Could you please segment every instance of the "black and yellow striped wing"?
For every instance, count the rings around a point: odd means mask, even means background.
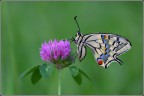
[[[83,42],[82,46],[84,47],[83,45],[87,46],[92,49],[96,62],[99,62],[97,63],[105,68],[107,68],[110,64],[112,62],[117,62],[121,64],[122,64],[122,61],[119,59],[117,57],[122,54],[128,51],[131,47],[131,43],[125,38],[118,35],[110,34],[88,34],[83,36]]]
[[[78,41],[79,43],[77,45],[77,53],[79,60],[80,61],[81,61],[85,58],[86,54],[87,51],[85,45],[84,47],[83,38],[79,38]]]

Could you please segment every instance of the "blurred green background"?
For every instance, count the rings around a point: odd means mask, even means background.
[[[27,2],[25,1],[21,2],[15,1],[1,1],[2,15],[2,69],[1,90],[2,94],[10,95],[27,94],[40,94],[47,95],[45,94],[57,95],[57,83],[58,73],[56,69],[50,79],[46,79],[42,78],[36,85],[32,85],[30,79],[30,75],[23,79],[24,80],[19,80],[19,75],[27,69],[37,64],[42,64],[43,62],[40,57],[39,53],[41,45],[44,41],[48,41],[56,38],[59,40],[75,36],[77,29],[76,23],[74,21],[74,16],[78,16],[78,20],[83,34],[94,33],[109,33],[118,34],[127,38],[132,44],[132,49],[119,57],[124,63],[121,67],[118,63],[112,63],[108,69],[105,69],[99,66],[95,61],[90,49],[88,49],[88,53],[85,59],[81,62],[76,61],[75,65],[82,69],[84,71],[92,78],[92,82],[84,77],[81,85],[79,87],[70,74],[68,68],[64,69],[62,73],[62,94],[68,95],[73,94],[88,94],[92,95],[97,94],[142,94],[142,48],[143,50],[142,41],[142,1],[132,2],[105,2],[92,1],[78,2],[44,2],[46,1],[41,2],[31,1]],[[76,45],[72,44],[74,51],[76,51]]]

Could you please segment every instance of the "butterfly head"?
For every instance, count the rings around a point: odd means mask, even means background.
[[[77,37],[82,35],[79,30],[76,34],[76,38]]]
[[[77,44],[78,43],[82,37],[82,34],[78,31],[76,34],[75,40]]]
[[[78,44],[79,40],[82,38],[82,34],[78,31],[75,36],[77,37],[74,38],[73,36],[71,40],[76,44]]]

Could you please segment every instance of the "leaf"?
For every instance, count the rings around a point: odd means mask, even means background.
[[[72,76],[78,85],[81,85],[82,81],[82,77],[81,74],[76,75],[78,76]]]
[[[82,77],[80,73],[79,72],[79,68],[78,68],[75,66],[70,66],[69,69],[71,73],[72,77],[73,77],[77,84],[81,85],[82,79]]]
[[[85,77],[91,81],[92,81],[90,77],[83,71],[80,69],[79,68],[79,73],[80,73],[85,76]]]
[[[38,68],[39,68],[40,65],[36,65],[31,68],[27,70],[20,75],[20,79],[24,78],[26,76],[31,73]]]
[[[51,76],[53,69],[54,65],[53,67],[53,64],[43,64],[39,66],[39,70],[41,75],[43,76],[41,77],[49,78]]]
[[[41,78],[42,77],[40,73],[39,68],[35,69],[36,70],[32,73],[31,80],[32,84],[36,84]]]
[[[72,75],[73,76],[77,76],[79,73],[79,68],[78,68],[75,66],[70,66],[69,68]]]
[[[82,70],[75,66],[70,66],[69,68],[72,76],[76,82],[76,84],[77,82],[80,86],[82,82],[82,74],[84,76],[91,81],[92,81],[90,77],[83,71]]]

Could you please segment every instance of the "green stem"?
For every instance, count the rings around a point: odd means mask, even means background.
[[[62,69],[58,69],[58,76],[59,74],[58,81],[58,96],[62,95],[61,94],[61,73]]]

